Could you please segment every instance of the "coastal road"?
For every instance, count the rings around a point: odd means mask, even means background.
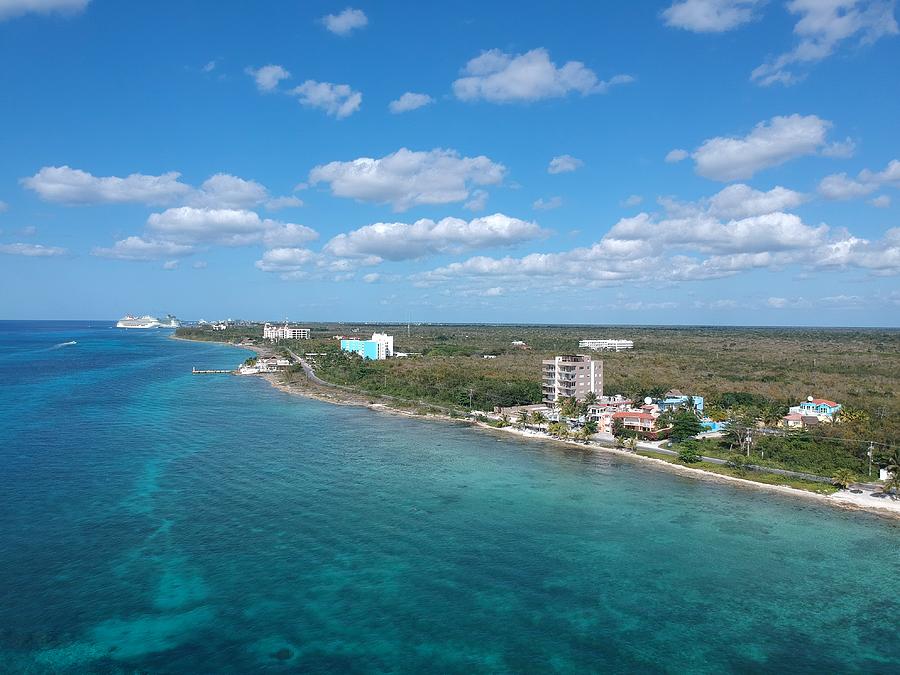
[[[295,361],[300,364],[309,380],[316,384],[327,387],[336,386],[326,382],[317,376],[311,366],[304,359],[288,348],[285,349]]]
[[[311,365],[304,359],[285,346],[285,349],[295,362],[300,364],[304,372],[310,381],[323,387],[343,390],[360,397],[370,395],[350,387],[327,382],[318,377],[315,373]],[[413,401],[386,394],[371,394],[371,396],[375,396],[382,399],[386,399],[403,404],[413,404],[425,406],[439,410],[448,415],[454,415],[456,411],[436,404],[425,402]]]

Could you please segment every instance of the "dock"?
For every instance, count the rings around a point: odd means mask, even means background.
[[[192,374],[196,375],[201,374],[234,374],[235,370],[215,369],[198,369],[194,366],[192,369]]]

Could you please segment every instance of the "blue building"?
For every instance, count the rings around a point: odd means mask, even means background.
[[[656,402],[661,412],[672,409],[684,406],[691,407],[702,414],[704,407],[704,398],[701,396],[694,396],[686,395],[677,390],[671,390],[666,393],[662,399],[658,399]]]
[[[792,413],[808,416],[815,416],[821,419],[826,419],[834,417],[842,408],[841,404],[828,400],[809,397],[806,401],[801,402],[798,406],[793,406],[788,410]]]
[[[365,359],[377,360],[379,357],[379,343],[373,340],[345,339],[341,339],[341,350],[358,354]]]

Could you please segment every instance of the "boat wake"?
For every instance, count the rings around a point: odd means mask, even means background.
[[[77,342],[73,340],[74,341],[70,341],[59,343],[48,349],[54,350],[52,349],[59,349],[63,347],[77,344]]]

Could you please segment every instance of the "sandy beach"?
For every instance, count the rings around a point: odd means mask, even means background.
[[[774,485],[722,474],[670,462],[593,442],[589,444],[573,441],[557,439],[538,431],[511,426],[499,428],[470,419],[455,418],[445,414],[407,410],[379,401],[378,395],[369,395],[333,385],[326,387],[310,382],[300,373],[293,382],[286,382],[280,374],[269,373],[254,376],[263,378],[275,388],[286,393],[338,405],[362,406],[380,412],[414,418],[420,418],[466,424],[483,432],[509,434],[525,439],[555,443],[590,451],[612,454],[631,461],[640,462],[665,470],[696,479],[732,484],[746,488],[776,492],[790,496],[815,500],[839,508],[863,510],[886,517],[900,518],[900,500],[887,497],[873,497],[868,491],[858,494],[843,489],[829,496],[782,485]],[[274,354],[274,350],[258,345],[230,345],[255,352],[259,357]],[[422,403],[421,409],[433,408],[432,404]],[[188,339],[171,336],[175,340],[193,341]]]

